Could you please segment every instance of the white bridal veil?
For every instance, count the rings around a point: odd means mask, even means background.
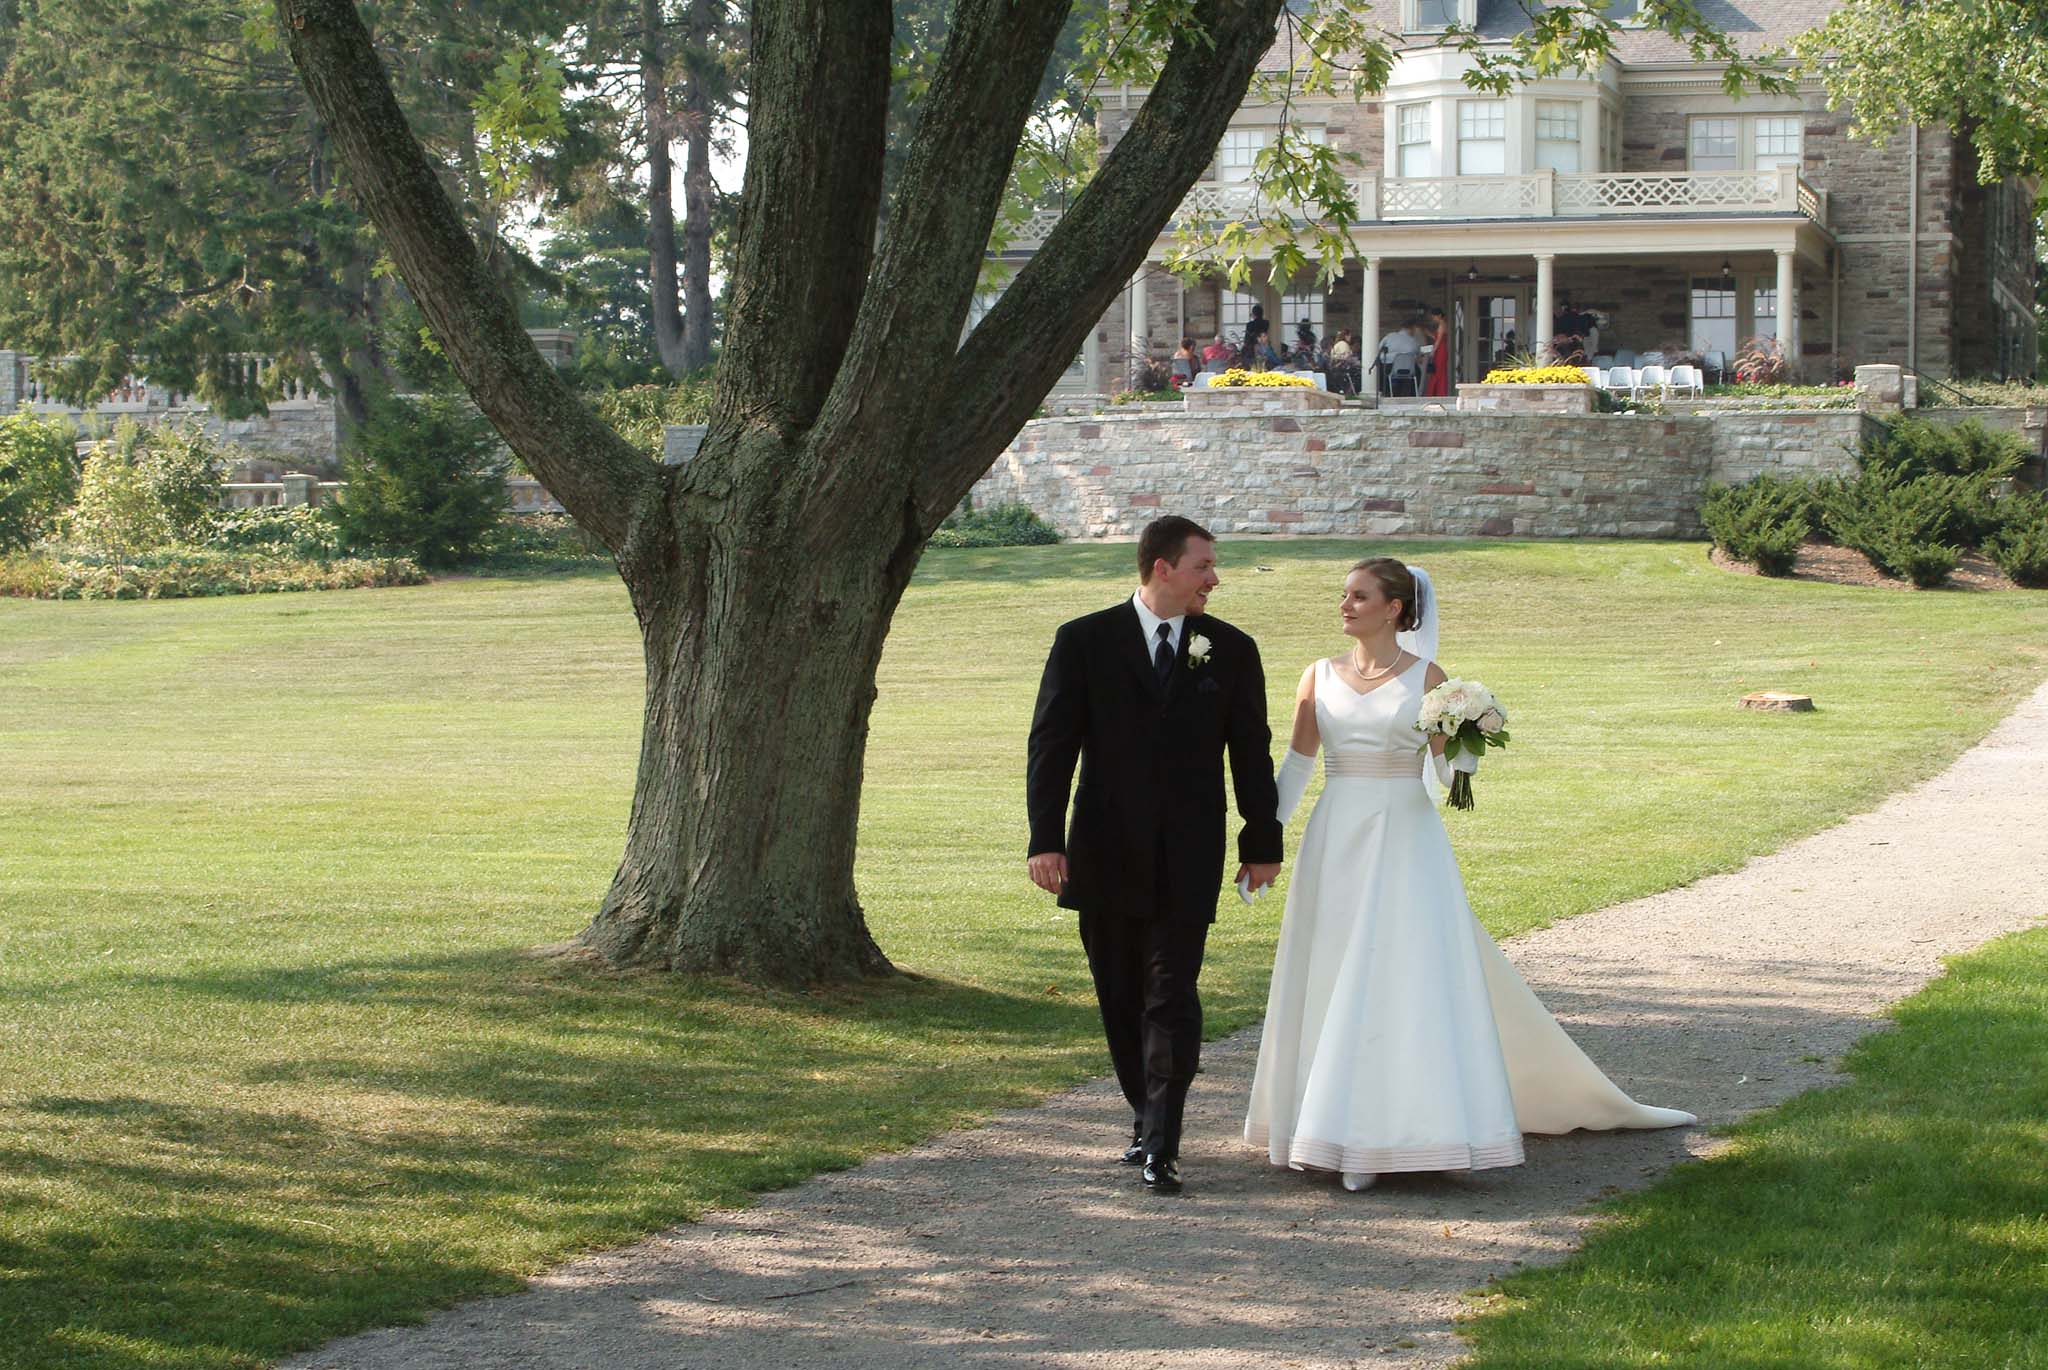
[[[1417,628],[1397,634],[1397,641],[1401,648],[1426,661],[1434,661],[1438,654],[1440,623],[1437,598],[1429,575],[1422,567],[1410,564],[1407,568],[1414,577],[1419,605]],[[1433,764],[1425,764],[1423,768],[1424,785],[1433,803],[1441,803],[1445,791]]]

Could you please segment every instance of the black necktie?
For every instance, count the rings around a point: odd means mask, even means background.
[[[1174,663],[1174,657],[1170,642],[1171,626],[1162,622],[1157,629],[1158,644],[1154,656],[1155,673],[1160,684],[1164,685],[1171,673]]]

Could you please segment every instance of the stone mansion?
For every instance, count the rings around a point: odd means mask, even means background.
[[[1180,336],[1237,338],[1256,303],[1284,341],[1304,319],[1320,334],[1350,327],[1366,344],[1426,307],[1451,319],[1455,380],[1479,379],[1495,357],[1542,343],[1563,306],[1601,318],[1598,352],[1682,349],[1731,357],[1752,336],[1777,339],[1797,380],[1832,381],[1860,363],[1890,362],[1927,376],[2033,377],[2037,362],[2034,183],[1980,184],[1970,141],[1940,127],[1905,127],[1883,145],[1850,136],[1850,118],[1809,81],[1790,94],[1725,95],[1720,74],[1660,31],[1624,28],[1602,70],[1523,83],[1503,99],[1477,93],[1461,80],[1471,61],[1436,38],[1452,20],[1486,37],[1509,37],[1528,20],[1515,0],[1376,0],[1379,24],[1394,40],[1397,60],[1378,98],[1294,99],[1288,116],[1311,136],[1351,155],[1359,214],[1342,274],[1326,287],[1311,278],[1269,283],[1264,262],[1241,291],[1214,275],[1189,286],[1164,269],[1172,226],[1100,325],[1061,388],[1092,393],[1119,388],[1126,351],[1168,356]],[[1252,162],[1275,135],[1283,107],[1254,95],[1237,112],[1208,174],[1186,198],[1181,221],[1227,221],[1252,207]],[[1833,0],[1701,0],[1700,11],[1748,56],[1779,48],[1828,14]],[[1145,91],[1125,88],[1103,98],[1098,131],[1106,153],[1143,102]],[[1025,259],[1058,215],[1040,214],[1004,255]],[[1284,73],[1290,58],[1283,41],[1265,63]]]

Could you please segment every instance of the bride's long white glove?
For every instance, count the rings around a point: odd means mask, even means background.
[[[1289,821],[1302,800],[1314,772],[1315,764],[1314,758],[1300,753],[1290,748],[1280,765],[1276,774],[1278,797],[1277,818],[1283,826]]]
[[[1449,789],[1455,771],[1463,771],[1468,774],[1477,774],[1479,757],[1464,753],[1455,761],[1448,760],[1443,753],[1431,752],[1431,760],[1437,779],[1442,787]]]

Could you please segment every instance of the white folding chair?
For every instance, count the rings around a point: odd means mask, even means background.
[[[1670,388],[1672,392],[1699,397],[1704,395],[1704,385],[1699,369],[1689,364],[1681,364],[1672,368],[1670,375]]]
[[[1636,354],[1629,350],[1618,350],[1614,355],[1614,365],[1626,368],[1634,368],[1637,362]]]
[[[1603,370],[1611,368],[1616,364],[1616,356],[1604,353],[1595,356],[1592,360],[1592,365]]]
[[[1659,393],[1660,398],[1668,397],[1670,382],[1666,368],[1660,364],[1651,364],[1638,369],[1635,374],[1635,380],[1632,393],[1639,397],[1642,391],[1655,387]]]

